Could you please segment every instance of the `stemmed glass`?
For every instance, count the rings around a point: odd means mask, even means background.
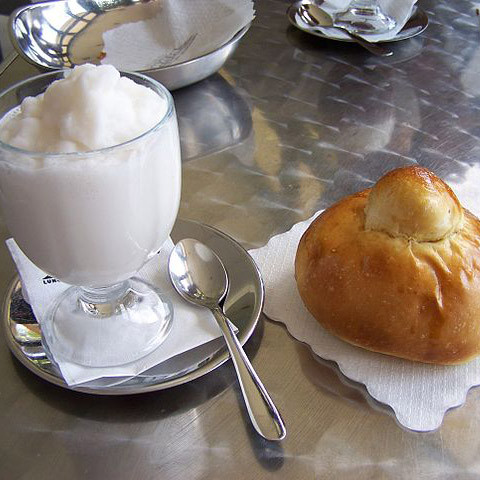
[[[378,34],[385,33],[395,28],[396,24],[395,20],[385,13],[378,0],[352,0],[345,11],[338,13],[334,19],[336,24],[345,28],[354,33],[367,34]]]
[[[145,263],[154,257],[170,234],[178,212],[181,187],[181,158],[176,114],[172,97],[166,88],[152,79],[139,74],[121,73],[126,77],[152,90],[167,103],[166,112],[154,127],[137,137],[118,145],[93,151],[66,153],[48,153],[28,151],[0,142],[0,198],[8,229],[21,249],[33,263],[50,275],[71,285],[51,306],[41,324],[42,334],[47,347],[61,359],[89,366],[109,366],[125,364],[147,355],[164,341],[170,331],[173,315],[171,302],[151,285],[135,276]],[[2,120],[18,107],[25,97],[40,95],[53,81],[63,78],[64,72],[55,72],[34,77],[13,86],[0,95],[0,116]]]

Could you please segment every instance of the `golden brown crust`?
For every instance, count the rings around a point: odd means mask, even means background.
[[[388,173],[377,182],[370,193],[366,208],[365,229],[370,230],[379,230],[388,233],[392,236],[398,236],[402,235],[420,241],[437,241],[458,230],[461,226],[463,218],[463,210],[457,198],[451,189],[440,179],[427,169],[415,166],[396,169]]]
[[[480,221],[468,211],[462,210],[461,227],[444,235],[443,239],[434,242],[418,241],[406,235],[393,236],[389,233],[365,228],[365,211],[371,190],[366,190],[345,198],[321,214],[306,231],[299,244],[295,264],[295,274],[299,292],[308,310],[326,329],[348,342],[370,350],[422,362],[444,364],[464,363],[480,353]]]

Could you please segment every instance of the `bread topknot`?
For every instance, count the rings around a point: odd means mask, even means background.
[[[443,240],[460,229],[463,221],[463,210],[458,199],[450,188],[439,178],[427,169],[416,166],[410,166],[397,169],[390,172],[381,178],[371,190],[365,209],[365,230],[384,232],[393,237],[402,236],[420,242],[430,242]]]

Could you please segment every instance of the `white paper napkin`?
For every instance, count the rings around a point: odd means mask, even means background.
[[[379,0],[379,3],[385,13],[392,17],[396,22],[395,28],[386,33],[380,34],[376,34],[360,35],[372,42],[379,42],[388,40],[396,36],[410,17],[414,6],[417,0]],[[336,14],[346,10],[351,0],[327,0],[321,4],[321,8],[331,15],[333,19]],[[343,39],[348,40],[349,36],[338,29],[318,28],[327,36],[338,39]],[[304,24],[303,20],[297,14],[297,23]]]
[[[106,368],[94,367],[87,367],[69,362],[58,357],[52,344],[51,352],[56,361],[67,384],[71,386],[81,384],[105,377],[119,377],[119,381],[124,378],[128,379],[156,366],[167,360],[213,340],[221,336],[221,332],[212,314],[206,309],[191,305],[182,299],[174,290],[169,281],[167,270],[168,257],[173,245],[170,238],[163,246],[160,252],[140,270],[137,276],[155,286],[173,301],[174,317],[171,332],[159,348],[137,361],[124,365]],[[59,295],[70,286],[47,275],[30,261],[23,253],[13,239],[8,239],[6,243],[21,278],[24,297],[29,303],[40,326],[47,309],[53,299]],[[107,383],[112,384],[119,383],[109,379]]]
[[[154,4],[153,15],[149,18],[134,22],[121,24],[103,34],[105,56],[101,62],[111,64],[121,70],[139,71],[172,65],[186,61],[214,51],[227,42],[240,30],[253,20],[255,14],[252,0],[163,0]]]
[[[265,296],[264,313],[271,319],[285,324],[291,335],[297,339],[310,345],[313,351],[322,358],[336,362],[344,376],[365,385],[370,395],[380,402],[389,405],[393,410],[399,423],[409,429],[420,431],[430,431],[439,427],[447,410],[463,404],[470,388],[480,384],[480,357],[464,365],[456,366],[441,366],[416,363],[368,351],[351,345],[335,337],[322,328],[304,306],[297,290],[294,275],[294,260],[298,243],[302,235],[310,223],[320,212],[308,219],[295,225],[290,231],[274,237],[263,247],[249,251],[260,269],[265,285]],[[480,179],[480,168],[472,167],[467,174],[467,179],[461,179],[457,185],[454,177],[450,183],[462,203],[476,213],[480,213],[479,202],[474,200]]]

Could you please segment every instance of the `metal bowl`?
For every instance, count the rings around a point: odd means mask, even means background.
[[[10,17],[9,32],[12,43],[19,54],[27,61],[42,70],[53,70],[67,68],[83,63],[100,63],[103,49],[102,33],[123,23],[137,21],[150,18],[154,2],[134,0],[56,0],[26,6],[15,10]],[[140,71],[164,84],[168,89],[173,90],[200,81],[217,71],[233,53],[242,37],[249,30],[250,24],[236,33],[229,41],[214,51],[185,62]]]

